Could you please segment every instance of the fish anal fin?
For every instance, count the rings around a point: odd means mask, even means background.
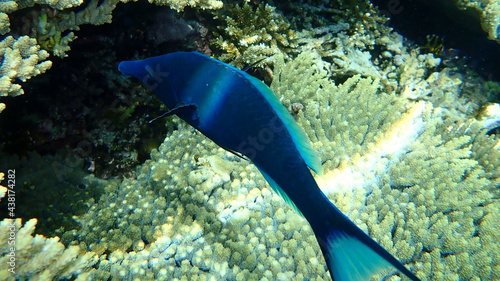
[[[264,170],[258,169],[275,192],[279,194],[284,200],[287,204],[297,211],[297,213],[304,217],[304,216],[301,211],[289,197],[283,190],[268,174],[262,171]]]

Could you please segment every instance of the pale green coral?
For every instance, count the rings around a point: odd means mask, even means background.
[[[301,103],[305,106],[296,116],[298,122],[305,130],[324,162],[325,175],[316,178],[331,200],[355,222],[422,278],[444,279],[445,275],[461,280],[480,276],[485,280],[494,280],[499,274],[497,240],[498,214],[498,191],[500,154],[493,147],[497,139],[485,135],[476,119],[457,118],[443,121],[446,112],[426,101],[412,102],[400,95],[384,93],[379,80],[355,76],[336,86],[329,77],[329,66],[317,53],[304,53],[286,64],[283,56],[275,58],[274,82],[271,86],[280,100],[288,107],[293,103]],[[89,188],[105,188],[105,193],[95,202],[88,202],[91,210],[76,218],[82,229],[68,231],[62,240],[99,254],[99,261],[92,270],[81,277],[93,279],[116,279],[221,280],[330,280],[327,270],[313,233],[306,221],[284,203],[270,188],[253,165],[223,150],[199,133],[175,117],[166,124],[171,128],[164,143],[138,171],[137,177],[127,179],[118,184],[112,181],[94,181]]]
[[[283,67],[283,62],[278,59],[274,62],[280,70],[276,71],[271,87],[283,104],[289,108],[294,103],[299,103],[304,106],[304,110],[298,114],[298,121],[304,120],[302,127],[308,132],[314,148],[322,158],[326,169],[336,168],[346,159],[365,152],[371,149],[370,145],[384,138],[384,132],[388,131],[395,122],[400,119],[400,114],[405,111],[405,105],[403,100],[379,91],[379,81],[375,82],[371,79],[362,79],[359,75],[349,79],[337,88],[328,78],[327,68],[329,64],[321,60],[317,54],[308,52],[300,55],[292,62]],[[331,126],[335,126],[335,130],[331,130]]]
[[[318,182],[329,198],[355,222],[403,262],[412,262],[419,277],[440,280],[447,276],[462,280],[480,276],[481,280],[494,280],[498,274],[498,244],[489,242],[498,239],[498,234],[480,231],[485,217],[498,217],[498,190],[500,166],[500,151],[493,148],[498,140],[493,137],[486,136],[481,123],[472,118],[466,119],[459,115],[452,119],[448,111],[425,102],[409,103],[401,96],[380,93],[380,84],[358,77],[351,78],[339,87],[325,84],[327,74],[324,63],[314,54],[302,54],[293,62],[281,69],[272,86],[286,105],[295,102],[303,103],[304,111],[297,116],[299,124],[306,130],[325,165],[326,175],[316,177]],[[299,94],[291,95],[303,80],[306,86]],[[314,80],[305,78],[314,75]],[[308,74],[300,76],[303,71]]]
[[[59,241],[59,237],[47,238],[41,235],[33,235],[37,221],[35,218],[28,221],[22,227],[20,219],[5,219],[0,222],[0,239],[5,242],[0,244],[0,251],[5,254],[0,257],[0,279],[8,281],[21,280],[60,280],[75,277],[79,277],[75,280],[87,280],[86,277],[94,264],[98,261],[95,253],[83,251],[77,246],[72,246],[66,247]],[[15,241],[14,244],[7,243],[7,241]],[[15,240],[9,240],[9,237],[15,237]],[[11,247],[16,248],[13,252]]]
[[[302,32],[298,41],[299,48],[305,52],[317,52],[323,60],[330,62],[325,65],[325,69],[334,81],[342,81],[354,75],[359,75],[380,81],[384,92],[396,93],[412,101],[424,100],[429,101],[435,106],[447,111],[449,115],[456,114],[462,116],[470,115],[475,112],[492,96],[481,81],[475,81],[450,68],[445,67],[436,72],[436,69],[442,67],[441,59],[436,57],[432,54],[420,54],[415,47],[403,45],[404,38],[375,21],[371,23],[360,32],[351,35],[353,29],[356,29],[355,24],[341,21],[339,23]],[[467,89],[462,93],[463,88]]]
[[[17,84],[18,80],[23,82],[35,76],[45,72],[51,66],[51,62],[46,60],[49,55],[45,50],[41,50],[35,39],[30,38],[27,36],[16,38],[9,36],[0,41],[0,59],[1,63],[0,68],[0,97],[5,96],[15,96],[23,94],[24,92],[20,84]],[[0,106],[1,108],[5,106]]]
[[[277,57],[272,87],[286,106],[299,101],[305,108],[296,117],[299,124],[305,129],[324,162],[327,172],[316,179],[330,199],[357,224],[424,279],[429,276],[440,280],[444,275],[462,279],[478,276],[492,280],[497,275],[498,261],[492,241],[496,239],[494,218],[498,217],[493,189],[498,182],[498,151],[491,152],[492,158],[473,153],[474,147],[490,147],[495,140],[485,136],[477,125],[450,126],[453,120],[442,123],[442,112],[425,101],[409,103],[405,97],[381,92],[379,81],[356,76],[337,86],[329,80],[326,63],[315,53],[305,53],[288,63]],[[280,278],[298,280],[329,280],[327,273],[313,234],[306,222],[273,193],[253,166],[222,150],[193,129],[175,119],[177,130],[169,134],[159,150],[152,153],[152,159],[143,166],[137,178],[124,181],[120,186],[110,185],[101,200],[85,215],[78,219],[84,227],[77,235],[89,248],[98,252],[111,251],[110,256],[102,256],[98,268],[90,274],[94,278],[163,278],[175,280],[191,279],[272,280]]]
[[[223,52],[218,58],[239,67],[243,67],[256,62],[260,59],[265,58],[284,51],[289,50],[296,45],[295,41],[297,37],[296,32],[290,29],[290,25],[283,15],[276,11],[276,8],[264,3],[259,4],[254,10],[246,1],[243,5],[231,4],[216,13],[216,18],[222,21],[212,43],[216,48]]]
[[[184,10],[186,6],[187,7],[195,7],[201,9],[219,9],[223,7],[223,1],[215,0],[147,0],[151,3],[153,3],[157,5],[167,5],[171,8],[179,12]],[[124,1],[122,2],[126,2],[128,1]]]
[[[479,16],[480,22],[483,29],[488,35],[488,39],[495,40],[500,44],[500,3],[495,0],[454,0],[450,2],[453,2],[459,9],[473,9]]]
[[[478,128],[467,128],[467,123],[457,127],[449,123],[430,119],[423,132],[409,148],[409,152],[390,168],[389,177],[386,183],[396,191],[393,196],[398,202],[403,197],[409,199],[407,207],[403,205],[394,211],[411,220],[405,219],[410,231],[413,235],[406,238],[407,243],[414,244],[421,243],[423,251],[420,255],[423,268],[421,275],[435,279],[439,279],[449,274],[456,274],[463,281],[477,276],[482,280],[495,280],[494,276],[500,274],[493,269],[500,263],[497,243],[490,244],[490,241],[498,239],[498,234],[480,231],[485,217],[493,216],[499,218],[497,195],[500,151],[493,149],[488,150],[497,163],[493,174],[486,171],[492,168],[483,164],[478,155],[473,153],[472,147],[493,147],[493,140],[483,136],[485,132]],[[488,258],[489,262],[478,262],[484,258]],[[389,204],[390,209],[397,205]],[[430,254],[431,260],[425,259]],[[384,205],[388,202],[384,197]],[[440,268],[437,272],[433,268]]]
[[[83,0],[22,0],[20,1],[0,1],[0,35],[8,34],[11,30],[9,14],[24,9],[30,8],[28,16],[23,19],[23,23],[30,34],[15,39],[11,36],[7,36],[0,44],[1,49],[0,54],[2,61],[0,72],[0,97],[8,95],[15,96],[23,93],[21,86],[14,81],[18,79],[23,82],[30,78],[46,71],[51,66],[51,62],[46,60],[49,52],[57,57],[66,57],[70,48],[69,44],[78,37],[72,31],[79,30],[80,26],[86,24],[98,25],[112,22],[112,12],[120,0],[107,0],[103,1],[95,0],[85,1],[85,6]],[[222,7],[222,2],[215,0],[196,0],[192,1],[182,0],[151,0],[150,2],[160,5],[167,5],[179,12],[188,6],[203,9],[218,9]],[[5,108],[5,104],[0,103],[0,112]],[[70,9],[79,6],[83,8],[77,9]],[[126,0],[120,2],[128,2]]]
[[[93,0],[83,10],[75,12],[68,9],[57,13],[49,9],[32,10],[32,22],[23,22],[32,25],[30,37],[26,36],[17,37],[7,36],[0,42],[0,55],[2,62],[0,69],[0,96],[15,96],[25,93],[20,85],[16,83],[16,79],[24,82],[34,76],[41,74],[51,67],[51,62],[47,60],[49,51],[58,56],[64,57],[69,49],[69,43],[77,37],[71,32],[62,36],[63,31],[70,29],[76,30],[81,24],[100,24],[111,21],[111,13],[119,0],[111,0],[99,5],[99,1]],[[82,0],[70,1],[31,1],[8,1],[0,3],[0,34],[10,32],[8,14],[21,9],[32,7],[36,4],[46,4],[56,9],[66,9],[81,4]],[[6,108],[4,104],[0,104],[0,109]]]
[[[314,236],[304,219],[291,209],[268,187],[258,171],[254,166],[223,150],[187,125],[180,122],[178,130],[169,134],[159,150],[152,153],[152,159],[143,166],[139,177],[125,181],[119,186],[108,186],[106,194],[88,213],[78,219],[84,227],[77,235],[89,248],[100,253],[107,251],[112,252],[108,257],[102,256],[97,270],[91,273],[92,278],[117,278],[130,280],[136,278],[179,280],[191,279],[212,280],[230,279],[235,280],[251,280],[265,278],[272,280],[283,278],[297,280],[328,280],[326,269]],[[212,174],[208,177],[197,177],[200,172]],[[208,161],[210,165],[199,159],[197,154]]]
[[[18,9],[18,5],[16,1],[3,1],[1,2],[0,3],[0,35],[4,35],[10,31],[10,23],[9,19],[8,14],[9,13],[16,11]]]
[[[295,116],[308,135],[323,161],[326,174],[316,178],[328,197],[355,222],[423,279],[444,280],[497,280],[500,276],[498,240],[500,167],[498,137],[485,135],[483,124],[492,119],[490,114],[483,119],[470,117],[479,104],[460,96],[461,76],[445,70],[438,72],[431,70],[441,62],[431,55],[421,55],[403,46],[401,37],[371,22],[366,27],[344,22],[298,34],[301,53],[295,60],[285,63],[285,51],[294,43],[295,34],[273,35],[272,30],[287,30],[290,25],[270,6],[262,4],[257,9],[268,22],[249,14],[246,26],[238,26],[238,16],[220,16],[230,27],[220,29],[220,43],[234,42],[224,47],[233,52],[227,59],[239,65],[254,63],[261,57],[275,54],[272,89],[290,111],[294,103],[302,105]],[[96,252],[100,259],[92,271],[82,274],[80,278],[122,280],[146,279],[191,280],[195,279],[220,280],[331,280],[315,238],[306,221],[274,194],[254,166],[224,151],[176,118],[165,142],[137,172],[137,176],[118,182],[92,181],[91,188],[105,188],[105,194],[96,201],[89,201],[90,210],[76,218],[82,229],[67,231],[61,240]],[[98,6],[95,0],[80,14],[64,13],[66,22],[58,23],[71,29],[85,22],[93,23],[110,21],[112,6]],[[247,5],[233,7],[238,13],[255,11]],[[257,28],[275,19],[275,29],[264,30]],[[180,10],[192,1],[179,1],[173,8]],[[384,50],[376,58],[371,51],[376,45]],[[50,18],[44,27],[52,39]],[[348,31],[359,30],[353,37]]]
[[[0,13],[0,34],[4,34],[10,31],[10,24],[8,16],[6,13]]]

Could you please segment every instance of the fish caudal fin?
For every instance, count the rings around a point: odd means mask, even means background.
[[[319,226],[319,229],[314,229],[316,236],[326,260],[331,276],[334,281],[364,281],[369,280],[372,275],[380,273],[381,271],[390,267],[394,267],[411,280],[416,281],[421,281],[395,258],[381,246],[356,226],[335,207],[332,205],[336,213],[328,223]]]

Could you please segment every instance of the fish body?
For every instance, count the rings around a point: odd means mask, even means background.
[[[355,225],[332,204],[319,188],[312,175],[309,168],[318,173],[322,172],[320,161],[311,148],[305,135],[300,129],[291,116],[265,84],[249,74],[222,62],[196,52],[178,52],[136,61],[127,61],[119,63],[119,69],[123,74],[136,77],[152,90],[170,110],[169,114],[175,114],[226,150],[241,154],[253,162],[274,190],[278,193],[310,223],[324,256],[333,280],[338,281],[367,280],[381,269],[392,266],[414,281],[420,280],[390,254]]]

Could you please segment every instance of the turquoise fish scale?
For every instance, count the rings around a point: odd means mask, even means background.
[[[256,165],[273,189],[283,197],[285,201],[306,218],[313,230],[326,261],[332,280],[339,281],[369,280],[372,275],[387,267],[392,266],[413,281],[420,280],[388,252],[355,225],[332,204],[318,187],[309,169],[321,173],[321,164],[303,132],[267,86],[259,80],[242,71],[222,62],[196,52],[178,52],[136,61],[124,61],[119,64],[119,69],[123,74],[136,77],[152,90],[170,110],[167,115],[175,114],[223,148],[244,155]]]

